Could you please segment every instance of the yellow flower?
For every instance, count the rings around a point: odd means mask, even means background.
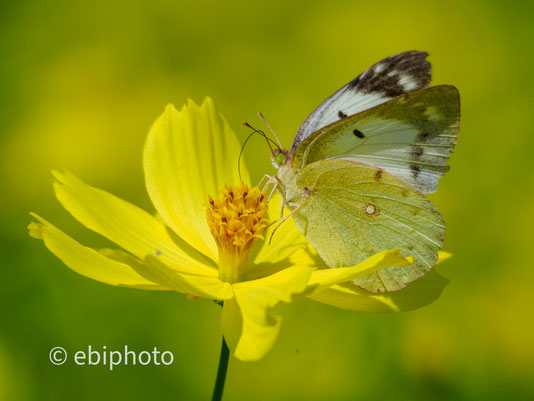
[[[262,239],[271,236],[273,226],[267,225],[279,215],[279,197],[269,203],[257,188],[251,188],[248,173],[243,165],[241,180],[235,167],[241,145],[223,117],[217,111],[209,98],[199,107],[191,101],[179,112],[170,104],[150,129],[144,151],[144,169],[148,193],[157,211],[154,216],[102,190],[89,186],[67,171],[54,171],[54,188],[58,200],[79,222],[118,245],[121,249],[93,249],[83,246],[38,215],[32,214],[38,222],[31,223],[29,227],[32,236],[43,240],[48,248],[69,267],[80,274],[107,284],[142,289],[179,291],[193,298],[207,298],[223,302],[222,331],[229,348],[238,359],[249,361],[261,358],[273,345],[280,327],[280,318],[270,315],[269,310],[280,302],[289,302],[296,294],[304,294],[316,300],[344,308],[373,312],[390,312],[416,308],[434,300],[445,284],[444,280],[421,279],[424,285],[414,291],[408,288],[392,294],[370,294],[351,284],[351,280],[385,267],[408,265],[410,261],[399,255],[399,250],[383,251],[357,266],[328,270],[290,220],[284,223],[278,230],[271,245]]]

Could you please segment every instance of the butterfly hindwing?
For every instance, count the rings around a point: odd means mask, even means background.
[[[418,51],[408,51],[384,59],[372,66],[336,92],[327,99],[312,112],[300,127],[293,141],[290,152],[292,152],[309,136],[314,132],[329,124],[375,106],[410,91],[426,87],[429,83],[431,78],[431,65],[426,59],[429,53]]]
[[[393,291],[402,288],[408,283],[424,275],[436,263],[438,251],[441,247],[444,234],[444,224],[440,214],[425,196],[408,184],[383,170],[361,163],[345,160],[319,160],[306,166],[296,174],[295,184],[298,188],[302,188],[306,195],[296,197],[294,201],[299,208],[293,215],[294,222],[330,267],[352,266],[385,249],[402,248],[404,256],[413,256],[416,261],[409,267],[384,269],[356,280],[355,284],[371,292]]]
[[[448,158],[454,147],[459,129],[459,98],[457,90],[452,86],[436,86],[413,91],[321,129],[310,136],[297,148],[293,155],[292,165],[297,169],[315,161],[330,158],[341,158],[370,164],[383,169],[411,184],[424,193],[435,192],[439,178],[449,169],[447,165]]]

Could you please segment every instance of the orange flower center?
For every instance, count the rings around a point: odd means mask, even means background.
[[[265,198],[258,188],[250,188],[243,183],[238,186],[225,186],[216,199],[209,197],[209,206],[206,211],[207,221],[211,232],[217,244],[219,252],[219,276],[223,281],[234,282],[238,281],[246,266],[247,257],[256,239],[261,238],[267,226],[267,203]]]

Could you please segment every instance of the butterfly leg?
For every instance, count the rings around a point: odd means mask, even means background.
[[[264,194],[269,186],[272,184],[274,184],[273,188],[269,194],[267,200],[268,204],[271,199],[271,198],[275,191],[278,186],[278,181],[276,176],[270,176],[266,174],[260,181],[258,184],[258,188],[267,176],[269,178],[261,190],[262,194]]]
[[[270,180],[272,181],[270,182],[274,184],[272,189],[268,197],[267,202],[267,203],[270,202],[271,198],[278,186],[278,182],[273,181],[275,180]]]
[[[281,221],[280,221],[271,234],[268,244],[270,244],[275,233],[280,226],[291,216],[298,210],[300,209],[301,205],[299,205],[293,209],[288,215],[283,218],[283,220],[282,217],[274,221],[271,225],[277,222],[281,219],[282,219]]]
[[[265,174],[258,183],[257,185],[258,189],[262,184],[263,182],[266,178],[270,179],[266,182],[270,182],[272,180],[272,176],[271,176],[267,174]],[[262,191],[263,193],[263,188]]]

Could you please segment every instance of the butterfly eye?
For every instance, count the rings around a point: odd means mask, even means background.
[[[285,155],[282,153],[280,153],[276,155],[276,160],[275,158],[276,163],[280,166],[282,166],[285,160]]]

